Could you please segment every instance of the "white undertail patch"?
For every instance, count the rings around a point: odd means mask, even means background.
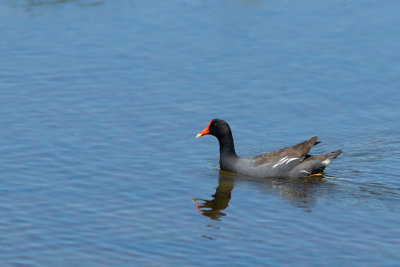
[[[321,162],[326,165],[326,166],[330,164],[332,160],[331,159],[327,159]]]

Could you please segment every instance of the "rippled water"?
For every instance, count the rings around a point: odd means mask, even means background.
[[[400,121],[400,56],[398,45],[400,38],[400,4],[396,1],[259,1],[247,0],[225,1],[95,1],[8,0],[0,2],[0,261],[2,266],[185,265],[367,265],[397,265],[400,260]],[[345,152],[327,168],[325,178],[288,181],[277,179],[260,180],[218,171],[218,143],[214,137],[193,138],[214,116],[227,120],[232,127],[238,154],[248,156],[295,144],[315,135],[323,142],[312,150],[318,153],[341,149]]]

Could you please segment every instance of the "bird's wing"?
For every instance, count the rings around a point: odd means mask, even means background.
[[[263,154],[254,157],[256,165],[260,165],[269,163],[278,162],[283,159],[287,161],[290,160],[298,160],[298,162],[302,162],[307,156],[309,152],[313,146],[319,143],[317,140],[317,136],[310,138],[303,142],[299,144],[281,149],[273,151]]]

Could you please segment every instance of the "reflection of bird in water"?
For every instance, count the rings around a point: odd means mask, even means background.
[[[201,213],[202,215],[210,217],[212,219],[217,220],[221,217],[227,215],[221,211],[228,207],[229,202],[231,198],[231,192],[234,186],[234,179],[231,177],[225,177],[220,174],[218,186],[214,195],[212,195],[213,199],[211,200],[196,199],[192,199],[195,204],[197,208]]]
[[[296,207],[301,208],[305,211],[311,211],[311,208],[316,204],[317,200],[316,192],[322,188],[329,186],[325,179],[322,176],[299,179],[281,179],[277,178],[265,179],[260,179],[249,177],[245,177],[227,172],[221,170],[219,174],[219,181],[215,194],[213,194],[211,200],[197,199],[192,199],[201,214],[215,220],[220,220],[220,218],[227,215],[223,211],[229,206],[229,202],[231,198],[231,193],[235,185],[235,181],[238,181],[248,183],[257,183],[257,189],[268,194],[273,193],[283,197],[284,201]]]
[[[277,179],[273,179],[269,181],[263,181],[263,190],[268,192],[272,190],[272,193],[278,193],[285,202],[290,204],[305,211],[311,211],[312,207],[317,203],[317,192],[323,190],[321,189],[329,185],[321,174],[320,176],[303,178],[304,179],[287,180]]]

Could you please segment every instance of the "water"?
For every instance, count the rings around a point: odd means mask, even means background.
[[[7,0],[0,3],[0,260],[2,266],[100,266],[249,265],[397,265],[400,260],[400,166],[399,79],[400,4],[396,1],[264,1],[260,0],[212,1],[105,1]],[[276,179],[258,180],[218,171],[218,141],[210,136],[194,138],[215,116],[227,120],[232,127],[238,154],[248,156],[295,144],[315,135],[323,142],[312,150],[319,153],[341,149],[345,152],[327,168],[325,178],[288,181]]]

